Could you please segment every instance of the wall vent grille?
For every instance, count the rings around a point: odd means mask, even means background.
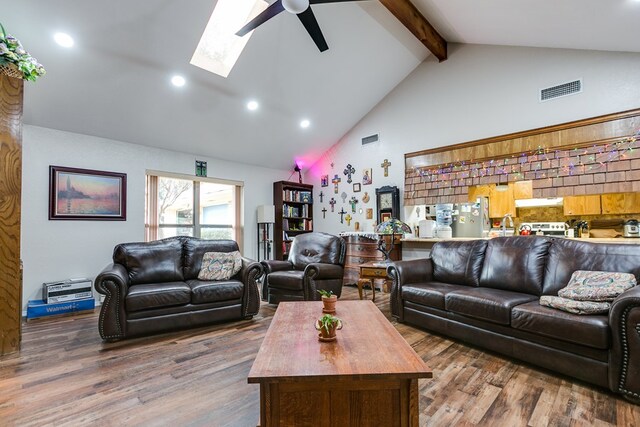
[[[379,140],[379,134],[376,134],[362,138],[362,145],[365,145],[380,141]]]
[[[540,90],[540,102],[548,101],[549,100],[567,96],[582,92],[582,79],[576,80]]]

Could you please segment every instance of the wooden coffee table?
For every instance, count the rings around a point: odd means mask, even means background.
[[[371,301],[337,301],[336,316],[343,320],[344,326],[335,342],[325,343],[319,341],[313,322],[322,315],[322,302],[280,302],[248,377],[248,383],[260,383],[260,414],[262,426],[418,426],[419,408],[418,378],[432,378],[431,370],[407,343],[380,311]]]

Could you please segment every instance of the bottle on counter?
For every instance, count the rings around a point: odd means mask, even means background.
[[[590,236],[589,226],[587,222],[585,220],[582,224],[580,232],[580,237],[583,238],[589,238]]]

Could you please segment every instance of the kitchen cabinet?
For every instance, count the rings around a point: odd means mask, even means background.
[[[513,183],[514,191],[514,198],[517,200],[525,199],[529,199],[533,198],[533,191],[532,180],[526,181],[518,181]]]
[[[568,216],[573,215],[597,215],[601,214],[601,195],[585,195],[583,196],[572,196],[564,197],[563,202],[563,207],[564,215]]]
[[[515,188],[513,182],[508,185],[502,185],[498,186],[494,185],[481,185],[469,187],[468,197],[470,202],[475,202],[477,197],[489,197],[489,218],[501,218],[507,214],[511,214],[514,218],[516,215],[516,211],[514,190]]]
[[[601,194],[602,214],[631,214],[640,213],[640,193],[613,193],[609,194]]]

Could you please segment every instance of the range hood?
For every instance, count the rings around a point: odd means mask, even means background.
[[[557,207],[563,205],[563,198],[543,198],[521,199],[515,200],[515,206],[518,208],[523,208],[546,207]]]

